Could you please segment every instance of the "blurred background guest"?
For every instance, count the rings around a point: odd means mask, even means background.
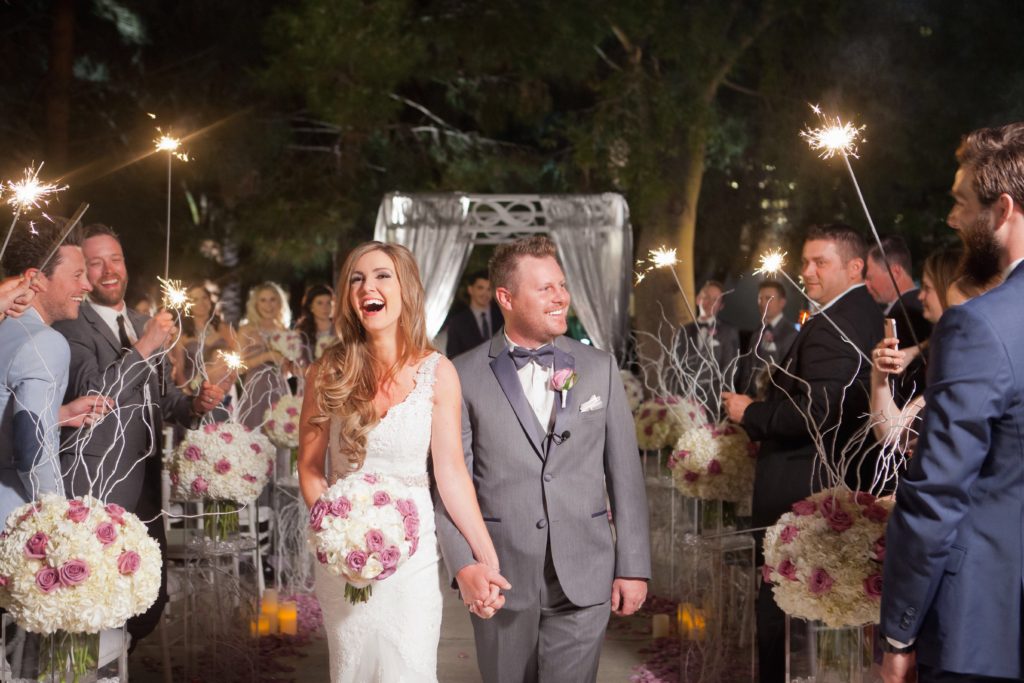
[[[238,342],[246,368],[243,380],[243,390],[239,401],[237,417],[240,422],[253,429],[259,428],[262,424],[264,414],[281,395],[288,391],[287,378],[291,365],[281,352],[272,348],[272,341],[275,336],[288,331],[291,315],[287,301],[281,286],[268,280],[250,289],[246,305],[246,316],[237,332]]]
[[[305,363],[311,363],[317,359],[322,352],[323,348],[337,338],[333,323],[334,291],[330,286],[323,284],[317,284],[307,288],[302,299],[300,316],[294,327],[302,336],[302,341],[304,348],[303,358]]]
[[[218,352],[239,352],[239,344],[233,327],[222,318],[217,309],[217,302],[214,294],[204,283],[195,283],[187,289],[188,296],[193,303],[190,315],[181,320],[181,337],[172,352],[174,368],[174,382],[190,393],[195,393],[194,389],[201,381],[198,369],[200,365],[204,367],[210,382],[218,385],[231,373],[219,357]]]
[[[466,291],[469,301],[468,307],[453,314],[448,323],[446,354],[450,359],[489,340],[505,323],[500,309],[494,299],[491,285],[487,272],[481,270],[470,274],[467,279]]]

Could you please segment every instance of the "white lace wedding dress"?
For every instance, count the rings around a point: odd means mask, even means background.
[[[325,628],[329,643],[331,683],[417,683],[437,681],[436,666],[442,611],[442,599],[439,582],[439,562],[435,533],[433,507],[428,486],[427,461],[430,440],[435,371],[440,355],[435,352],[422,362],[416,373],[414,388],[405,400],[390,409],[368,436],[366,460],[360,474],[374,472],[398,478],[413,489],[420,520],[420,539],[416,553],[402,565],[394,575],[373,585],[372,595],[367,602],[353,605],[344,597],[345,581],[324,571],[316,562],[316,594],[323,612]],[[337,450],[339,425],[335,419],[332,423],[329,452],[331,472],[345,472],[345,459]]]

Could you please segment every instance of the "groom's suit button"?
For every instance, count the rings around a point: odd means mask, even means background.
[[[545,473],[543,476],[543,481],[548,482],[552,481],[553,477],[550,473]]]
[[[544,529],[547,525],[547,520],[545,519],[541,519],[536,523],[536,527],[539,529]]]

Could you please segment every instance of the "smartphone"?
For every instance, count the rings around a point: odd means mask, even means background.
[[[897,337],[896,328],[896,320],[892,318],[884,318],[884,338],[893,338]]]

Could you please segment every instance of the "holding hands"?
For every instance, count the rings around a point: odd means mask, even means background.
[[[462,598],[471,613],[483,619],[489,619],[505,604],[505,598],[500,594],[500,590],[511,590],[511,584],[494,568],[479,562],[465,567],[457,573],[456,578]]]

